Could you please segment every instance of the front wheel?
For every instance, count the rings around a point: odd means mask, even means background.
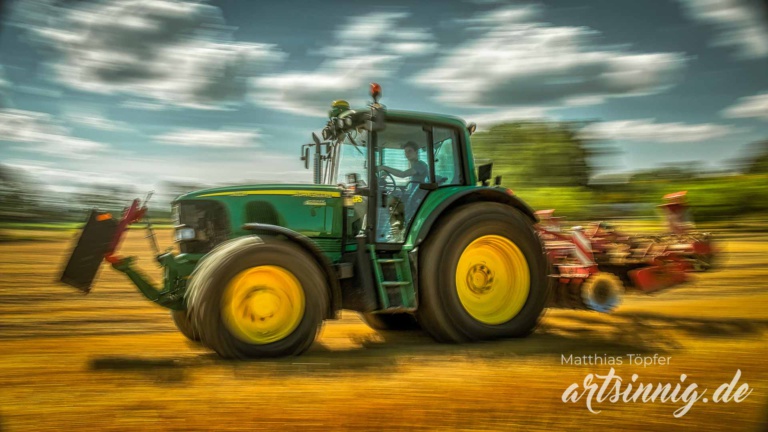
[[[297,355],[309,348],[315,339],[329,306],[327,281],[313,257],[300,247],[290,242],[273,239],[265,241],[258,237],[244,237],[221,245],[202,261],[192,275],[187,294],[188,310],[195,328],[199,331],[201,342],[226,358],[253,358]]]
[[[199,332],[195,329],[188,314],[186,310],[171,310],[170,313],[173,321],[177,328],[184,336],[190,340],[195,342],[199,342],[200,340]]]
[[[545,306],[549,292],[546,258],[541,244],[526,216],[512,207],[497,203],[472,203],[461,207],[445,216],[427,240],[420,255],[420,299],[417,317],[421,326],[437,340],[445,342],[459,342],[524,336],[533,331]]]

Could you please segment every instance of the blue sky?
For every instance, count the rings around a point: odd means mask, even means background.
[[[520,2],[474,1],[407,2],[309,1],[305,2],[125,0],[83,1],[25,0],[5,3],[0,38],[0,162],[22,170],[63,192],[95,184],[127,182],[149,188],[167,180],[213,183],[268,180],[309,181],[310,176],[298,159],[299,147],[325,122],[325,112],[334,98],[365,104],[369,81],[382,83],[385,104],[393,108],[453,114],[478,123],[481,129],[505,120],[540,118],[595,121],[581,133],[619,147],[606,171],[623,172],[682,162],[700,162],[705,168],[722,169],[750,143],[768,138],[768,14],[764,2],[744,0],[608,0]]]

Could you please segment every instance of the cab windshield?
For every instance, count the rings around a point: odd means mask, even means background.
[[[334,145],[331,151],[332,162],[329,166],[328,175],[325,182],[327,184],[342,184],[348,186],[348,176],[352,174],[356,174],[359,181],[359,185],[363,185],[367,182],[368,176],[367,156],[368,152],[368,132],[361,129],[359,130],[352,130],[341,136]]]

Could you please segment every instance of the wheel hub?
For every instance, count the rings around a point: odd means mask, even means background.
[[[467,284],[470,290],[475,293],[481,295],[486,293],[491,290],[494,280],[494,275],[484,262],[473,265],[467,273]]]
[[[238,339],[251,344],[264,344],[276,342],[290,335],[298,326],[304,316],[305,300],[303,289],[297,278],[290,272],[282,267],[272,266],[257,266],[243,271],[234,277],[227,285],[222,301],[222,318],[226,327]]]
[[[244,316],[250,316],[250,320],[253,322],[257,320],[264,321],[275,316],[275,312],[281,307],[281,301],[279,297],[267,287],[254,287],[252,293],[249,297],[248,302],[243,305]]]
[[[455,280],[458,297],[464,309],[471,317],[484,324],[495,325],[506,323],[517,315],[525,304],[530,292],[530,270],[525,256],[517,245],[508,238],[497,235],[485,235],[476,239],[466,246],[460,257],[455,270]]]

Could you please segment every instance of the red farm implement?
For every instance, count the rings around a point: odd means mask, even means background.
[[[630,235],[620,232],[607,222],[594,222],[584,227],[578,226],[564,230],[561,218],[553,217],[553,209],[536,212],[540,221],[536,228],[544,243],[552,270],[551,277],[555,281],[550,306],[558,308],[588,309],[600,312],[610,312],[618,305],[625,290],[646,293],[652,293],[684,283],[688,280],[687,272],[704,271],[711,268],[715,252],[710,234],[696,231],[690,217],[684,191],[664,196],[665,203],[659,206],[665,215],[669,232],[657,235]]]

